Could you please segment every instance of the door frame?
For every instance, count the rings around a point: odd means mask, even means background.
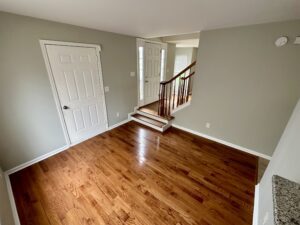
[[[145,43],[152,43],[161,45],[161,50],[164,49],[165,51],[164,70],[163,78],[165,79],[166,78],[167,66],[167,54],[168,52],[167,43],[156,41],[149,40],[140,38],[137,38],[136,41],[136,48],[137,66],[137,94],[138,92],[137,100],[137,106],[140,107],[145,105],[144,103],[144,99],[142,100],[140,100],[140,74],[139,55],[139,47],[145,47]],[[144,66],[145,64],[145,57],[144,59]]]
[[[43,56],[51,87],[52,92],[57,110],[62,128],[65,140],[68,146],[72,146],[84,141],[92,137],[80,139],[78,142],[72,143],[68,132],[65,119],[63,113],[59,97],[58,92],[51,67],[49,58],[47,52],[46,45],[66,46],[73,47],[93,48],[96,50],[98,69],[100,81],[100,85],[102,86],[103,94],[103,105],[104,109],[105,119],[106,128],[104,132],[108,130],[108,126],[107,109],[106,105],[104,88],[103,79],[103,75],[102,70],[100,53],[101,51],[101,47],[100,45],[80,43],[68,42],[61,41],[43,40],[39,40]]]

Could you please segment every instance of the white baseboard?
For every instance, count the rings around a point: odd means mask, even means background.
[[[66,145],[62,147],[58,149],[57,149],[45,154],[34,159],[24,163],[20,165],[6,171],[5,170],[5,174],[9,175],[21,170],[34,164],[48,158],[65,150],[69,148],[69,145]]]
[[[130,121],[132,120],[129,118],[127,119],[122,121],[118,123],[111,126],[109,126],[108,130],[111,130],[124,124],[129,122]]]
[[[253,221],[252,225],[259,225],[258,222],[258,217],[259,207],[258,209],[259,205],[259,187],[260,187],[258,183],[255,187],[255,195],[254,202],[253,217]]]
[[[4,172],[5,180],[7,188],[9,200],[11,205],[12,213],[15,225],[20,225],[20,222],[16,206],[14,197],[11,184],[8,173]]]
[[[20,221],[18,215],[16,206],[9,176],[10,175],[23,169],[41,161],[59,153],[66,150],[73,145],[66,145],[58,149],[52,151],[48,153],[31,160],[13,168],[6,171],[4,173],[5,178],[8,192],[9,198],[10,201],[13,214],[15,225],[20,225]],[[118,123],[114,125],[109,127],[108,130],[110,130],[117,127],[122,125],[130,121],[131,119],[129,118],[125,120]]]
[[[59,153],[65,150],[74,145],[78,144],[83,141],[91,138],[90,136],[89,138],[81,140],[77,143],[75,143],[71,145],[66,145],[58,149],[52,151],[36,158],[27,162],[24,163],[6,171],[5,170],[5,174],[9,175],[21,170],[32,165],[50,157]],[[109,127],[108,130],[110,130],[117,127],[122,125],[130,121],[130,119],[126,119],[126,120],[120,122],[114,125]]]
[[[186,128],[176,124],[172,124],[173,127],[180,129],[185,131],[196,135],[213,141],[220,143],[225,145],[239,150],[256,156],[269,160],[271,160],[272,157],[269,156],[258,152],[241,146],[225,141],[208,135],[192,130],[188,128]]]
[[[69,147],[71,147],[79,144],[94,137],[99,135],[109,130],[108,126],[105,130],[101,130],[100,132],[96,132],[92,134],[91,135],[91,136],[80,139],[79,138],[76,142],[75,140],[74,142],[69,144]]]

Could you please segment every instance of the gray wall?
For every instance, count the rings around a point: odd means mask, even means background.
[[[192,53],[192,55],[191,62],[193,62],[197,60],[198,48],[193,48]]]
[[[296,103],[300,95],[300,47],[292,44],[295,36],[300,35],[300,21],[294,21],[248,26],[214,30],[201,32],[200,44],[198,50],[198,54],[192,101],[191,106],[175,114],[175,123],[188,128],[262,153],[271,156],[273,152]],[[273,45],[276,38],[283,35],[288,35],[292,40],[285,46],[279,49]],[[210,130],[205,127],[206,121],[211,123]]]
[[[187,55],[188,59],[188,64],[192,63],[195,59],[196,61],[197,55],[196,56],[197,52],[197,48],[189,47],[177,47],[176,49],[175,58],[178,55]]]
[[[55,105],[39,42],[40,39],[98,44],[102,47],[101,57],[104,79],[104,85],[110,87],[110,92],[106,93],[106,99],[109,125],[113,125],[127,118],[128,113],[133,111],[137,101],[137,88],[136,77],[130,77],[130,71],[136,71],[136,39],[132,37],[73,26],[26,17],[0,12],[0,101],[1,105],[0,118],[0,163],[5,171],[6,170],[65,145],[65,141]],[[120,118],[116,117],[116,112],[120,112]]]
[[[0,224],[3,225],[14,225],[14,221],[13,219],[11,207],[8,195],[4,174],[0,167]]]
[[[166,80],[167,80],[171,79],[174,75],[174,70],[175,58],[176,46],[177,45],[173,44],[168,43],[167,48],[168,48],[167,51],[167,63],[166,67],[167,69],[166,76]]]
[[[260,183],[259,200],[258,208],[259,210],[258,216],[259,220],[258,224],[263,224],[263,221],[266,214],[268,214],[268,222],[264,225],[273,225],[274,223],[273,207],[272,190],[272,175],[278,175],[296,182],[300,183],[300,163],[299,165],[300,153],[299,149],[300,143],[299,135],[300,127],[300,101],[299,101],[289,122],[283,134],[266,171]]]

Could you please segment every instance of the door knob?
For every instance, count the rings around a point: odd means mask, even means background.
[[[63,106],[64,111],[65,110],[69,109],[69,107],[67,106]]]

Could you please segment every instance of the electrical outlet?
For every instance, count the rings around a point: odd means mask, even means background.
[[[117,111],[116,116],[119,117],[120,115],[119,111],[118,113]]]
[[[206,124],[206,128],[208,128],[208,130],[211,126],[211,125],[208,121]]]
[[[109,86],[105,86],[104,89],[105,92],[109,92]]]

